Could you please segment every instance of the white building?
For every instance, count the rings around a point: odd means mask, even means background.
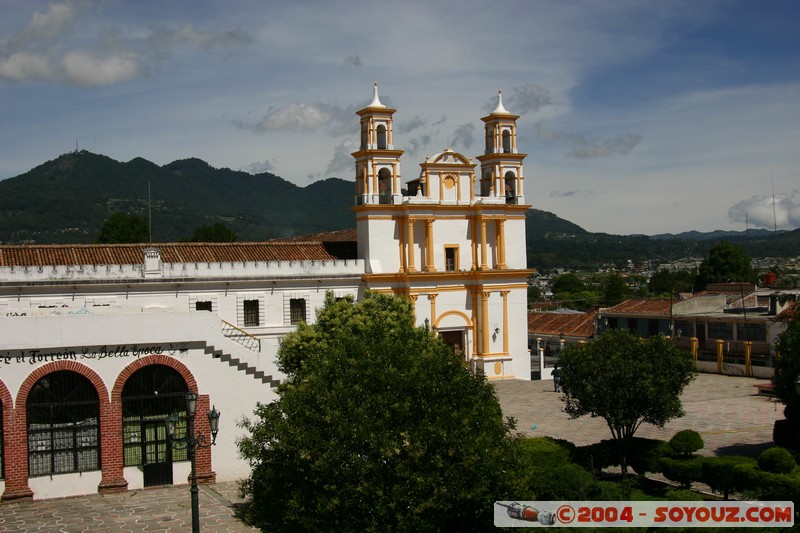
[[[485,118],[486,149],[476,162],[449,149],[425,159],[419,177],[402,186],[400,159],[403,152],[393,146],[392,117],[395,111],[381,104],[376,85],[372,104],[358,112],[361,122],[361,148],[353,154],[356,162],[355,230],[261,243],[190,243],[146,245],[36,245],[0,246],[0,402],[2,406],[2,500],[55,497],[186,482],[190,468],[186,453],[166,437],[166,417],[179,415],[178,432],[186,432],[186,392],[198,394],[197,430],[206,436],[210,433],[205,413],[214,406],[223,414],[215,447],[198,449],[197,470],[200,481],[240,479],[249,475],[248,464],[238,457],[235,442],[242,432],[234,423],[253,412],[257,402],[273,402],[281,376],[274,362],[280,339],[302,321],[312,322],[326,292],[358,298],[368,289],[405,296],[415,302],[417,324],[428,323],[475,368],[483,370],[490,379],[531,379],[527,346],[525,212],[523,157],[516,149],[516,117],[504,109],[501,96],[496,109]]]

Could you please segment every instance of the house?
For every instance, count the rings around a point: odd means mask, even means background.
[[[570,344],[589,341],[595,338],[598,325],[598,313],[594,311],[586,313],[562,309],[558,311],[528,311],[528,341],[531,354],[531,365],[532,379],[551,379],[553,368],[557,362],[560,351]]]

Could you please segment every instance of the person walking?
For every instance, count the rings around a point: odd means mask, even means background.
[[[560,375],[561,371],[558,367],[558,363],[556,363],[552,372],[553,381],[554,387],[554,392],[560,392]]]

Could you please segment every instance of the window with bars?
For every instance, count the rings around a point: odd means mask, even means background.
[[[26,404],[29,476],[31,477],[100,470],[99,422],[99,402],[96,390],[88,379],[73,371],[57,371],[42,377],[32,388]]]
[[[245,327],[252,327],[259,326],[260,322],[259,315],[259,300],[243,300],[244,324]]]
[[[166,428],[166,418],[173,414],[178,417],[174,438],[183,439],[187,433],[186,393],[188,388],[182,376],[174,369],[161,365],[149,365],[135,372],[126,382],[122,392],[123,424],[123,454],[124,466],[138,466],[144,463],[143,458],[158,452],[158,456],[164,456],[168,443]],[[172,448],[171,457],[173,461],[188,461],[188,450]]]
[[[306,321],[306,303],[305,299],[299,298],[290,299],[290,323],[293,325],[297,325],[301,323]]]
[[[751,323],[747,324],[741,323],[737,323],[737,339],[741,341],[762,342],[766,342],[766,328],[765,324],[755,324]]]
[[[730,322],[710,322],[708,325],[709,338],[714,339],[733,340],[733,324]]]

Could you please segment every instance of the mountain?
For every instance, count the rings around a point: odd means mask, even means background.
[[[651,238],[660,240],[673,239],[708,240],[712,240],[716,241],[724,239],[730,239],[743,237],[750,238],[758,238],[769,237],[787,232],[783,230],[776,231],[764,229],[749,229],[743,232],[718,230],[710,232],[689,231],[676,234],[669,233],[652,235]]]
[[[122,163],[102,155],[82,151],[63,155],[19,176],[0,181],[0,242],[17,243],[90,243],[95,241],[105,219],[113,212],[123,211],[151,217],[154,242],[172,242],[189,236],[200,226],[223,222],[239,235],[239,241],[257,241],[276,237],[354,227],[355,223],[352,211],[353,184],[333,177],[302,188],[269,173],[254,175],[225,168],[216,169],[199,159],[178,160],[161,167],[141,158]]]
[[[0,243],[91,243],[95,241],[106,218],[117,210],[152,218],[153,242],[175,242],[190,236],[198,227],[222,222],[232,229],[242,241],[257,241],[356,227],[353,211],[354,182],[331,177],[301,188],[271,173],[253,175],[225,168],[217,169],[194,157],[159,166],[139,157],[124,164],[102,155],[81,151],[62,155],[19,176],[0,181]],[[796,257],[800,248],[800,231],[771,233],[762,231],[668,234],[649,237],[642,235],[624,236],[590,232],[549,212],[530,208],[526,220],[527,238],[526,247],[529,266],[545,271],[555,268],[594,269],[611,264],[624,268],[630,259],[637,264],[647,261],[655,263],[690,257],[704,257],[714,243],[724,238],[740,246],[753,257]]]

